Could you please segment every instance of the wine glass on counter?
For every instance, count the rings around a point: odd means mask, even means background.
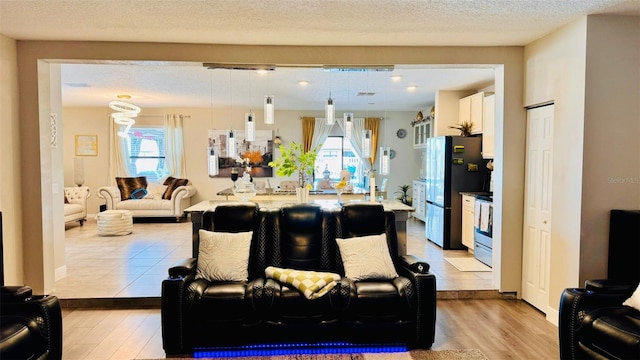
[[[347,187],[347,181],[343,179],[339,181],[334,183],[333,186],[335,190],[337,195],[338,205],[342,205],[343,204],[342,199],[342,197],[341,197],[344,192],[346,187]]]
[[[237,179],[238,181],[238,168],[234,167],[232,167],[231,170],[231,175],[230,175],[232,182],[233,180],[234,186],[233,186],[235,189],[236,183]]]

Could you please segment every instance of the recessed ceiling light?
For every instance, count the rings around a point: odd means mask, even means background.
[[[401,80],[402,79],[402,75],[394,75],[390,77],[392,81],[397,82]]]
[[[298,80],[298,84],[301,86],[307,86],[309,83],[309,81],[303,80],[299,81]]]
[[[417,88],[417,86],[413,85],[407,87],[407,91],[412,92],[416,90]]]

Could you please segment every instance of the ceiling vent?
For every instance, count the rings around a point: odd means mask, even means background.
[[[328,72],[360,72],[375,71],[373,72],[382,71],[393,71],[395,66],[391,65],[369,66],[359,65],[347,66],[339,65],[323,65],[323,69]]]
[[[375,94],[375,92],[369,92],[361,91],[356,94],[356,96],[360,96],[367,97],[374,96]]]

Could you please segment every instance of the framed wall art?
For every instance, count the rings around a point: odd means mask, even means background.
[[[98,135],[75,135],[75,156],[98,156]]]
[[[233,146],[229,146],[228,143],[230,136],[227,130],[210,129],[208,139],[209,147],[215,149],[216,154],[218,154],[219,172],[215,177],[230,177],[233,168],[237,169],[239,177],[242,177],[245,170],[250,169],[252,177],[273,177],[273,169],[267,165],[273,159],[273,132],[270,130],[255,130],[255,141],[249,141],[245,140],[245,134],[244,130],[235,130],[233,137],[234,141]],[[240,163],[235,159],[246,159],[244,162]],[[229,153],[229,149],[232,149],[233,153]]]

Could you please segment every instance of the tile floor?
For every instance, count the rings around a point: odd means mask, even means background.
[[[150,298],[160,297],[162,280],[167,277],[167,269],[178,260],[191,256],[191,223],[188,219],[181,223],[169,222],[134,223],[132,234],[123,236],[97,236],[97,222],[91,218],[82,227],[75,223],[66,225],[65,251],[67,275],[55,282],[53,294],[62,299],[125,298]],[[473,256],[462,250],[444,250],[425,239],[424,232],[424,223],[411,217],[407,224],[408,252],[423,257],[431,266],[431,271],[437,276],[437,291],[476,290],[496,290],[492,283],[492,272],[461,272],[444,260],[444,257],[464,257]]]

